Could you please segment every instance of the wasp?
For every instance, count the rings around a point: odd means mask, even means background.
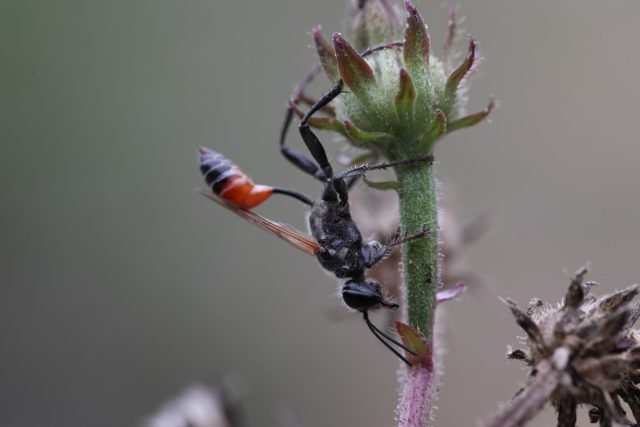
[[[434,162],[431,155],[409,159],[357,167],[335,175],[322,144],[307,123],[312,114],[325,106],[340,93],[343,84],[339,83],[311,107],[301,120],[299,126],[300,134],[312,158],[281,144],[281,151],[287,159],[300,169],[322,182],[323,186],[320,197],[314,201],[305,195],[290,189],[255,184],[237,165],[223,155],[202,146],[199,151],[199,166],[209,190],[202,194],[249,222],[289,243],[299,250],[316,257],[323,268],[345,282],[341,286],[341,296],[348,307],[361,313],[366,324],[375,337],[398,357],[410,366],[408,361],[392,344],[410,353],[414,352],[376,327],[369,318],[369,310],[380,307],[394,310],[399,305],[384,298],[381,284],[367,279],[364,273],[390,254],[394,246],[427,236],[430,230],[425,226],[413,235],[399,233],[386,245],[374,240],[365,241],[350,214],[348,190],[355,180],[370,171],[384,169],[400,165],[411,165]],[[268,200],[274,194],[282,194],[296,199],[309,207],[308,226],[311,236],[307,235],[257,214],[251,210]],[[288,113],[285,128],[292,118]]]

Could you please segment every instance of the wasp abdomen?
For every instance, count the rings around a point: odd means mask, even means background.
[[[228,202],[236,206],[247,209],[251,209],[257,206],[270,197],[273,193],[273,188],[268,186],[254,184],[250,178],[236,165],[224,155],[201,146],[200,151],[200,169],[207,184],[215,195]]]

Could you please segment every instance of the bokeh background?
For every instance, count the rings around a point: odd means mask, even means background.
[[[295,416],[303,426],[392,426],[398,362],[354,319],[338,321],[329,314],[341,304],[335,297],[335,280],[325,275],[315,262],[193,193],[202,183],[195,164],[195,149],[202,144],[225,153],[261,182],[285,185],[316,195],[319,185],[287,164],[277,151],[277,136],[289,90],[315,60],[309,30],[320,23],[327,34],[339,30],[345,0],[198,1],[140,0],[95,1],[75,0],[1,0],[0,7],[0,179],[2,183],[0,213],[0,426],[134,426],[186,385],[231,374],[243,379],[247,414],[252,425],[277,425],[282,416]],[[454,216],[463,221],[487,211],[491,216],[491,232],[468,251],[468,266],[487,280],[488,287],[447,305],[445,373],[437,415],[437,425],[476,425],[516,391],[526,372],[503,356],[519,331],[496,295],[513,297],[524,305],[532,296],[555,300],[563,294],[569,273],[588,260],[603,293],[640,280],[638,249],[640,226],[638,111],[640,98],[637,22],[640,4],[632,0],[580,0],[523,2],[462,0],[460,4],[466,30],[478,39],[485,60],[472,82],[470,110],[481,109],[492,94],[501,103],[488,123],[449,136],[437,148],[438,172]],[[303,208],[281,198],[260,209],[263,214],[304,228]],[[418,2],[437,47],[442,43],[447,14],[438,1]],[[554,422],[549,410],[530,425],[543,426]]]

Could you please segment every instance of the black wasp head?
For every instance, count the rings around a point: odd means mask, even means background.
[[[397,309],[398,305],[384,300],[381,291],[381,285],[377,283],[365,281],[349,280],[342,287],[342,294],[344,302],[351,308],[357,310],[362,313],[365,322],[374,336],[399,358],[409,366],[412,366],[408,359],[403,356],[397,349],[393,347],[394,345],[402,349],[415,356],[416,354],[413,350],[386,334],[372,323],[369,318],[368,310],[379,305],[391,309]]]
[[[380,305],[390,309],[394,309],[399,308],[397,304],[387,302],[382,295],[380,284],[373,282],[349,280],[342,287],[342,297],[347,306],[353,309],[363,312]]]

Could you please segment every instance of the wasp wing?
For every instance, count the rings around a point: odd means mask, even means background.
[[[201,194],[228,209],[247,221],[268,232],[286,241],[298,249],[310,255],[316,256],[322,246],[317,242],[311,239],[304,234],[276,222],[270,220],[254,212],[231,204],[226,202],[209,191],[200,191]]]

